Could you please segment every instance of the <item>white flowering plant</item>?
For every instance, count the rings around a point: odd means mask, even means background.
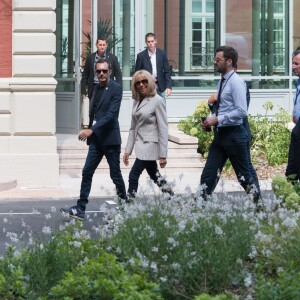
[[[140,299],[162,299],[158,284],[148,281],[147,275],[137,270],[132,269],[128,270],[118,262],[115,256],[106,252],[104,246],[99,239],[91,239],[91,233],[84,229],[82,224],[72,222],[63,227],[61,232],[51,232],[52,238],[48,241],[40,239],[36,240],[24,250],[16,251],[14,246],[8,246],[7,251],[0,261],[0,299],[66,299],[80,299],[101,299],[101,296],[106,295],[106,299],[136,299],[140,296],[146,297]],[[41,231],[48,236],[49,230],[48,226],[44,226]]]
[[[249,255],[252,251],[257,226],[253,217],[253,209],[246,213],[242,205],[214,199],[210,202],[205,202],[200,199],[195,200],[191,195],[182,195],[178,198],[167,201],[161,196],[145,197],[140,196],[136,203],[130,206],[126,206],[121,215],[116,211],[109,215],[109,224],[102,230],[110,246],[125,263],[130,264],[133,258],[138,258],[141,268],[150,275],[151,280],[159,282],[166,298],[178,299],[182,296],[188,298],[207,291],[213,294],[222,292],[227,289],[231,289],[235,285],[245,287],[245,271],[242,263],[249,260]]]
[[[271,217],[262,222],[256,237],[257,252],[255,268],[255,289],[256,299],[260,300],[287,299],[299,299],[300,291],[300,273],[299,269],[300,261],[299,251],[300,245],[300,213],[292,209],[288,209],[281,207],[272,213]]]
[[[264,210],[258,212],[252,201],[245,196],[235,196],[231,194],[221,193],[214,195],[206,202],[197,196],[199,191],[192,191],[188,186],[182,194],[178,194],[169,199],[169,195],[162,193],[157,194],[150,183],[148,188],[139,190],[135,202],[129,205],[124,204],[117,209],[104,205],[99,208],[104,214],[103,220],[96,213],[88,214],[86,223],[61,222],[58,233],[49,223],[56,211],[52,210],[45,215],[46,223],[39,228],[41,236],[37,239],[33,237],[33,231],[24,232],[30,227],[23,220],[21,225],[24,230],[21,234],[10,232],[7,228],[11,221],[9,215],[3,218],[3,232],[12,243],[0,258],[0,299],[68,299],[75,299],[79,295],[84,299],[100,298],[105,294],[108,299],[212,299],[216,300],[235,299],[296,299],[300,293],[299,251],[300,245],[300,213],[296,206],[288,206],[279,192],[273,197],[263,198]],[[28,238],[28,244],[24,242],[24,237]],[[275,186],[280,190],[280,183]]]

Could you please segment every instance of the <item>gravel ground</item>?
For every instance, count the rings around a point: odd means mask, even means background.
[[[259,179],[261,180],[272,179],[273,176],[278,173],[284,175],[285,173],[287,163],[279,166],[270,166],[266,160],[262,158],[256,158],[253,162],[254,167],[256,170]],[[230,169],[224,169],[222,173],[222,177],[224,178],[233,180],[236,179],[236,176],[231,166],[230,165]]]

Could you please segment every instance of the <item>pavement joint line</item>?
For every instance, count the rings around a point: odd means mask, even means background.
[[[106,200],[105,202],[110,205],[117,205],[117,203],[115,201],[111,200]]]
[[[39,215],[42,213],[38,212],[30,212],[26,213],[16,212],[9,212],[7,213],[0,213],[0,215]]]

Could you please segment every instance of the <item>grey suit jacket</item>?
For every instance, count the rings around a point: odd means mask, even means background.
[[[154,95],[156,96],[144,99],[138,108],[139,101],[134,101],[132,113],[131,126],[129,131],[129,135],[126,148],[125,149],[125,153],[131,154],[134,146],[135,148],[136,157],[141,160],[157,160],[161,158],[167,158],[168,142],[168,126],[166,108],[164,103],[159,95]]]

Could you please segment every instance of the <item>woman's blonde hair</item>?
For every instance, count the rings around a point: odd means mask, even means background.
[[[132,98],[138,101],[140,100],[140,97],[137,91],[136,85],[135,84],[137,80],[136,79],[136,78],[139,74],[142,78],[142,79],[146,79],[148,80],[147,93],[147,97],[152,97],[156,95],[156,85],[153,77],[148,71],[144,70],[140,70],[135,72],[132,78],[131,85],[132,94]]]

